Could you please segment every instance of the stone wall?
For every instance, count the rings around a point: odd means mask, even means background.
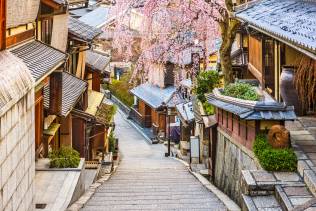
[[[261,169],[260,165],[255,161],[253,153],[235,141],[228,135],[222,130],[218,129],[217,145],[216,150],[216,155],[215,174],[214,181],[215,185],[229,196],[236,202],[240,205],[241,203],[241,190],[240,186],[241,182],[241,170],[254,170]]]
[[[1,128],[0,135],[0,210],[34,210],[33,198],[34,194],[35,159],[35,149],[34,108],[34,90],[32,89],[23,97],[0,117],[0,130]]]

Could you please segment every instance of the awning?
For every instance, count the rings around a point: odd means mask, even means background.
[[[109,71],[106,71],[106,66],[107,68],[110,62],[110,57],[102,54],[98,52],[90,50],[86,52],[86,62],[87,66],[91,68],[93,70],[97,71],[101,73],[105,73],[106,72],[110,73],[110,69]]]
[[[102,33],[102,30],[99,29],[88,25],[77,19],[70,17],[69,16],[68,29],[69,33],[78,39],[81,40],[88,42],[90,42],[95,38]]]
[[[103,102],[104,98],[105,97],[103,93],[97,92],[92,90],[88,90],[88,107],[85,112],[89,114],[94,115],[97,113],[98,109],[98,108],[101,104]]]
[[[101,6],[82,16],[79,20],[90,26],[98,28],[102,28],[107,23],[109,16],[109,12],[110,8]]]
[[[95,114],[96,115],[91,114],[86,111],[82,111],[77,109],[73,109],[72,114],[81,118],[93,124],[101,124],[105,126],[112,126],[113,122],[113,115],[115,111],[115,106],[102,103],[97,107],[97,110]]]
[[[279,40],[288,42],[308,51],[314,55],[316,55],[316,16],[315,14],[316,2],[312,1],[290,0],[261,0],[263,1],[251,2],[240,6],[235,14],[237,18],[245,22],[249,23],[250,26],[269,35],[274,36]]]
[[[95,116],[97,121],[107,126],[111,125],[113,120],[113,115],[115,112],[115,107],[112,105],[110,105],[102,103],[98,108],[98,109]]]
[[[84,81],[66,72],[63,72],[62,75],[62,111],[60,115],[64,117],[66,117],[75,106],[79,99],[87,88],[88,84]],[[50,88],[47,84],[44,88],[44,105],[47,110],[49,107],[50,92]]]
[[[10,50],[14,55],[23,60],[23,61],[30,70],[33,77],[37,83],[43,79],[63,64],[64,64],[68,56],[63,52],[39,41],[31,41],[18,46]]]
[[[176,92],[176,88],[174,86],[170,86],[166,88],[162,89],[159,87],[148,83],[144,83],[132,89],[130,92],[137,97],[153,108],[156,109],[160,107],[164,104],[166,105],[172,97],[175,92]]]

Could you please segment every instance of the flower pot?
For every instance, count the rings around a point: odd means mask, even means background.
[[[290,66],[284,66],[282,69],[282,71],[280,79],[280,86],[281,96],[283,100],[287,106],[294,106],[296,114],[297,113],[298,114],[300,110],[299,105],[299,99],[297,91],[294,86],[294,67]]]

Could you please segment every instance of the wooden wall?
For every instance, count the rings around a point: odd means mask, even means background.
[[[92,77],[93,78],[92,81],[92,90],[99,92],[100,92],[101,78],[99,73],[95,72],[93,72]]]
[[[159,116],[158,112],[153,109],[151,111],[152,120],[152,124],[156,124],[154,125],[159,127],[160,126],[159,123]]]
[[[252,150],[253,143],[255,139],[257,130],[256,127],[257,122],[253,121],[248,121],[242,120],[237,116],[231,113],[221,109],[217,109],[217,116],[218,126],[238,142],[247,148],[251,150]]]
[[[248,64],[250,72],[260,81],[262,81],[263,63],[262,58],[263,58],[262,53],[262,41],[254,37],[250,36],[249,37],[249,64]]]
[[[65,118],[61,118],[60,122],[61,124],[60,130],[61,134],[60,141],[62,146],[72,146],[72,115],[70,114]]]
[[[35,93],[35,149],[37,150],[42,143],[43,136],[44,118],[44,108],[43,104],[44,102],[43,93],[43,89],[41,89]]]
[[[86,134],[86,124],[85,120],[75,117],[73,117],[72,120],[72,132],[73,130],[72,137],[73,138],[72,143],[73,149],[77,150],[80,154],[80,157],[85,158],[85,148],[86,142],[85,144]]]

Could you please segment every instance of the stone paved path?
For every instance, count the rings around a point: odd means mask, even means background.
[[[116,127],[116,134],[119,139],[120,149],[122,156],[122,160],[119,167],[110,180],[98,188],[96,192],[83,209],[83,211],[114,210],[208,210],[213,211],[226,209],[222,202],[211,192],[210,192],[192,175],[188,171],[181,163],[171,158],[164,158],[164,147],[161,145],[149,145],[145,140],[124,118],[119,112],[115,117]]]

